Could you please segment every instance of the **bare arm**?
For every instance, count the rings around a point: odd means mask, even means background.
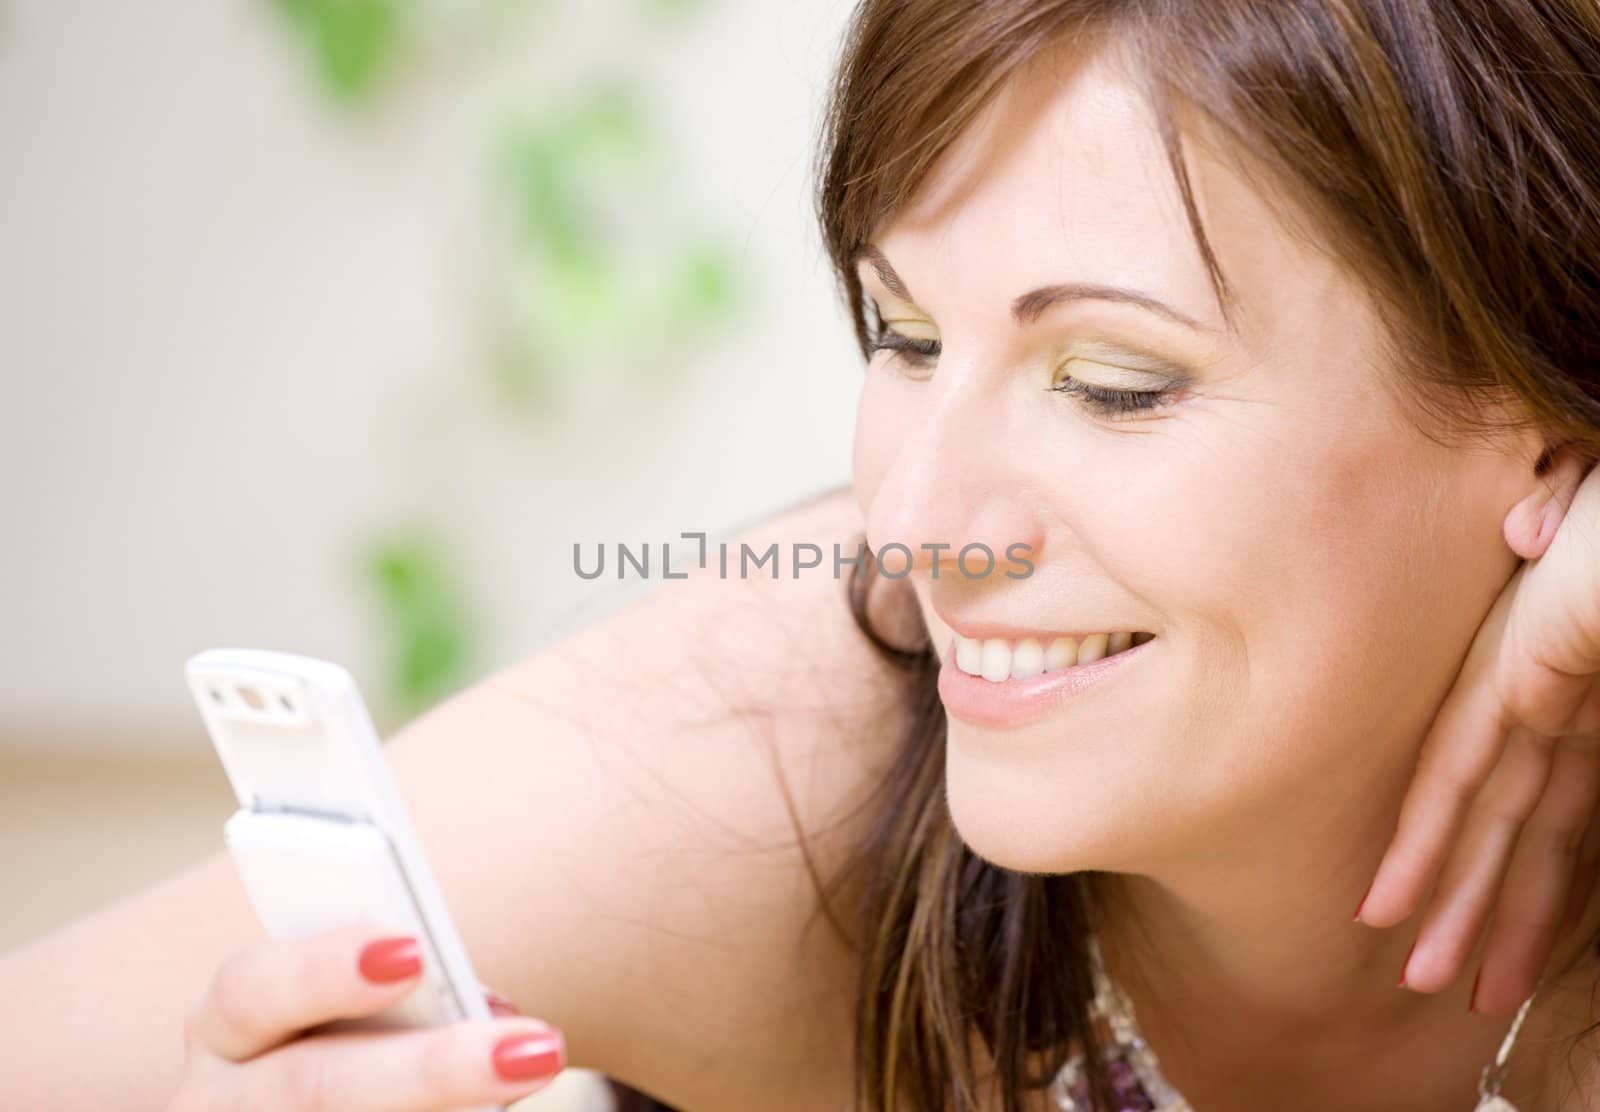
[[[481,976],[528,1012],[564,1028],[573,1065],[595,1067],[692,1110],[842,1106],[848,1103],[854,958],[821,915],[789,810],[809,834],[812,859],[826,878],[859,841],[867,813],[857,809],[888,764],[899,729],[899,679],[861,639],[826,566],[780,581],[701,578],[661,585],[648,599],[554,649],[495,675],[411,723],[390,742],[389,756],[412,816]],[[182,1018],[228,952],[262,937],[230,865],[222,857],[0,960],[0,997],[6,1004],[0,1090],[15,1107],[81,1107],[101,1099],[131,1108],[160,1107],[179,1077]],[[848,494],[841,492],[751,531],[751,544],[807,542],[853,550],[860,523]]]

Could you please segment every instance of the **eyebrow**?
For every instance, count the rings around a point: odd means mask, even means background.
[[[1196,319],[1149,295],[1126,288],[1090,283],[1062,283],[1032,290],[1014,299],[1011,306],[1011,315],[1019,327],[1034,323],[1050,306],[1059,302],[1081,300],[1101,300],[1133,305],[1197,331],[1210,331]],[[890,292],[906,301],[915,303],[915,299],[881,250],[872,244],[867,244],[855,253],[851,263],[869,262],[878,277]]]

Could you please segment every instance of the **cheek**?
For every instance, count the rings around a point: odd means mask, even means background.
[[[894,462],[896,450],[905,443],[912,427],[914,400],[878,361],[866,369],[858,402],[853,448],[852,471],[853,486],[864,519]]]
[[[1207,434],[1200,423],[1118,447],[1128,459],[1100,518],[1107,552],[1140,555],[1120,561],[1129,588],[1143,594],[1174,628],[1183,732],[1207,754],[1203,769],[1185,765],[1210,799],[1346,770],[1353,745],[1375,754],[1409,752],[1401,742],[1425,728],[1477,623],[1511,569],[1496,557],[1496,516],[1483,497],[1484,475],[1372,412],[1330,413],[1300,419],[1280,410],[1269,430],[1227,423],[1227,436]],[[1100,486],[1114,478],[1109,464],[1090,480]]]

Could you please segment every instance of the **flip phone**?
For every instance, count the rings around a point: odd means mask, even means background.
[[[320,659],[266,650],[219,648],[196,654],[186,664],[186,679],[241,807],[225,824],[224,833],[256,912],[269,935],[288,939],[360,922],[376,922],[417,937],[424,951],[424,972],[418,987],[399,1003],[358,1025],[365,1027],[421,1026],[491,1017],[485,997],[388,772],[372,722],[354,680],[345,669]]]

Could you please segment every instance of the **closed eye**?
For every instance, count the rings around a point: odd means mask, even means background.
[[[1175,387],[1146,390],[1132,390],[1102,386],[1085,382],[1069,377],[1063,377],[1050,388],[1054,392],[1074,397],[1099,416],[1111,418],[1123,417],[1150,410],[1173,400],[1178,392]],[[941,354],[942,346],[938,339],[916,339],[908,337],[886,326],[880,325],[869,342],[868,356],[884,349],[896,353],[917,369],[929,369]]]
[[[1051,387],[1052,391],[1076,397],[1103,416],[1116,417],[1152,409],[1174,399],[1177,390],[1170,388],[1140,391],[1100,386],[1065,377]]]
[[[940,355],[942,348],[941,341],[934,339],[913,339],[885,326],[880,326],[869,340],[868,357],[880,350],[888,350],[899,353],[914,366],[925,369]]]

